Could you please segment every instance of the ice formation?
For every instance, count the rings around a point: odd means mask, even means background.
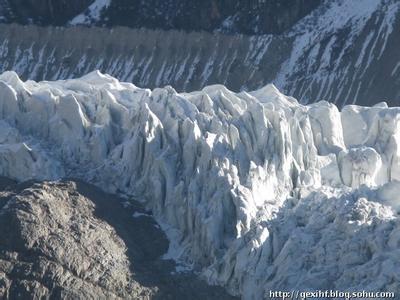
[[[253,92],[234,93],[222,86],[209,86],[200,91],[180,94],[170,87],[147,90],[120,81],[96,71],[78,79],[50,82],[21,81],[14,72],[6,72],[0,76],[0,175],[19,179],[55,179],[67,176],[82,178],[112,192],[124,193],[142,200],[153,213],[159,222],[175,232],[174,241],[181,249],[181,259],[193,265],[211,283],[225,286],[232,294],[242,295],[244,299],[261,299],[270,290],[315,289],[400,291],[400,221],[397,214],[400,209],[400,149],[400,108],[388,108],[383,102],[372,107],[346,106],[340,112],[333,103],[321,102],[306,106],[282,94],[272,84]]]

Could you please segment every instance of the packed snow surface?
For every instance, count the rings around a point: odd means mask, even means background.
[[[306,106],[282,94],[272,84],[253,92],[234,93],[222,86],[209,86],[200,91],[180,94],[170,87],[147,90],[120,81],[95,71],[79,79],[50,82],[21,81],[14,72],[0,74],[0,175],[20,180],[77,177],[96,184],[110,192],[122,193],[141,199],[170,234],[171,244],[182,260],[196,268],[208,282],[225,286],[232,294],[242,295],[243,299],[260,299],[268,296],[268,290],[380,290],[400,292],[400,174],[400,108],[388,108],[384,102],[373,107],[347,106],[340,111],[332,103],[320,102]]]

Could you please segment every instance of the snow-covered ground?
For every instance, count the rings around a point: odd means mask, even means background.
[[[110,192],[125,193],[143,201],[163,227],[173,233],[175,253],[180,253],[180,258],[198,270],[211,283],[225,286],[230,292],[246,299],[260,299],[271,290],[380,290],[400,292],[400,220],[397,213],[400,209],[400,108],[388,108],[384,102],[372,107],[346,106],[340,112],[333,103],[321,102],[306,106],[300,104],[293,98],[283,95],[272,84],[253,92],[234,93],[222,86],[209,86],[200,91],[178,94],[171,86],[152,90],[138,88],[98,72],[91,73],[79,79],[49,82],[22,82],[15,73],[7,72],[0,76],[0,175],[22,180],[31,179],[56,179],[66,176],[78,177],[93,183]]]

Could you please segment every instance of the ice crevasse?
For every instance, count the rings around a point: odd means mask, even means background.
[[[400,108],[390,108],[383,102],[372,107],[346,106],[340,111],[333,104],[323,101],[306,106],[299,104],[294,98],[283,95],[272,84],[253,92],[234,93],[219,84],[191,93],[177,93],[173,88],[143,89],[96,71],[78,79],[49,82],[21,81],[14,72],[0,74],[0,175],[23,181],[28,179],[53,180],[68,176],[84,179],[112,192],[123,193],[143,201],[171,237],[171,249],[178,250],[179,259],[194,266],[209,283],[225,286],[230,293],[249,299],[268,298],[268,290],[309,290],[324,289],[343,290],[400,291],[400,226],[398,212],[400,208]]]

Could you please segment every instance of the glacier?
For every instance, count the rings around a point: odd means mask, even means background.
[[[231,294],[247,299],[268,298],[268,290],[293,290],[400,291],[400,163],[400,108],[389,107],[383,101],[371,107],[348,105],[339,110],[334,104],[323,101],[304,106],[293,98],[283,94],[272,84],[251,92],[233,92],[221,85],[208,86],[199,91],[178,94],[172,87],[144,89],[96,71],[77,79],[53,81],[22,81],[14,71],[0,74],[0,175],[19,180],[57,180],[63,178],[78,178],[94,184],[109,192],[122,194],[142,201],[168,233],[179,260],[189,265],[211,284],[224,286]]]

